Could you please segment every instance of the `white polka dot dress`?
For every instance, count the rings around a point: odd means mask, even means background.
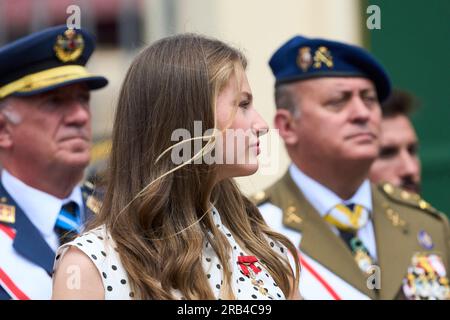
[[[222,223],[218,211],[213,209],[213,219],[220,231],[227,237],[232,249],[230,267],[232,271],[231,284],[235,297],[240,300],[274,300],[285,299],[284,295],[269,273],[265,269],[264,265],[258,261],[252,264],[257,272],[252,271],[248,267],[250,275],[246,276],[243,271],[241,266],[238,262],[240,256],[249,256],[238,244],[231,233]],[[216,298],[221,298],[220,289],[223,282],[223,278],[221,262],[209,243],[206,243],[205,246],[203,260],[203,266],[211,285]],[[269,240],[271,247],[276,251],[287,257],[287,249],[274,242]]]
[[[70,247],[75,246],[90,258],[95,265],[101,276],[104,289],[105,300],[125,300],[134,298],[134,293],[130,288],[128,276],[121,262],[113,240],[106,231],[104,227],[100,227],[90,231],[65,244],[58,249],[55,260],[54,267],[56,271],[59,262]]]
[[[132,299],[135,295],[130,288],[128,276],[122,265],[113,240],[106,231],[104,227],[100,227],[84,234],[59,248],[55,259],[55,270],[59,262],[70,246],[75,246],[87,255],[96,266],[102,278],[106,300]],[[264,265],[258,261],[248,264],[239,263],[240,258],[245,260],[248,256],[235,240],[229,230],[222,223],[219,214],[215,208],[212,213],[214,222],[228,240],[232,249],[230,267],[232,271],[231,284],[235,297],[240,300],[270,300],[285,299],[284,295],[269,273],[265,269]],[[223,284],[223,267],[218,257],[209,243],[205,242],[202,260],[203,267],[216,299],[222,299],[221,291]],[[287,249],[274,241],[268,240],[273,250],[287,257]],[[183,299],[182,294],[177,290],[173,290],[173,296]]]

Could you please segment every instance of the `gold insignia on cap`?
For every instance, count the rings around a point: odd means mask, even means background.
[[[309,47],[301,47],[298,52],[297,60],[296,61],[298,66],[305,72],[309,69],[308,68],[312,65],[313,59],[312,61],[311,48]]]
[[[314,68],[320,68],[322,67],[322,63],[326,65],[328,68],[332,68],[334,65],[332,56],[329,50],[329,49],[324,46],[320,46],[316,51],[314,57]]]
[[[5,203],[7,202],[7,198],[5,197],[1,197],[0,200],[0,202]]]
[[[15,223],[15,207],[10,205],[0,204],[0,222],[9,223]]]
[[[84,40],[81,34],[76,33],[76,31],[72,29],[67,29],[63,35],[58,35],[54,48],[57,58],[63,62],[68,62],[77,60],[81,55],[84,49]]]
[[[90,210],[96,214],[97,214],[101,211],[100,210],[102,203],[98,199],[93,196],[90,196],[87,198],[86,205]]]

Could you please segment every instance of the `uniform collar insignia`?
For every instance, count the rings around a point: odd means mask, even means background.
[[[15,207],[10,205],[4,204],[0,204],[0,222],[11,224],[14,224],[16,220],[15,217]]]

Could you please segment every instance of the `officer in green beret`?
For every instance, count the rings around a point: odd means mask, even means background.
[[[95,43],[93,36],[81,29],[69,29],[64,26],[56,26],[24,37],[0,48],[0,159],[2,170],[0,184],[0,299],[49,299],[51,295],[53,266],[56,249],[71,237],[81,231],[83,223],[98,210],[99,202],[92,194],[92,184],[79,185],[90,159],[91,130],[90,91],[107,85],[107,78],[89,73],[85,66],[94,50]]]
[[[444,299],[450,298],[448,278],[450,267],[450,232],[447,218],[416,194],[399,189],[389,184],[379,185],[371,184],[368,179],[369,170],[379,151],[380,124],[382,115],[380,103],[390,95],[391,87],[388,75],[372,55],[358,47],[334,41],[296,36],[281,46],[272,57],[269,63],[275,77],[275,97],[277,110],[274,121],[292,162],[284,176],[268,189],[255,194],[254,198],[269,226],[287,236],[300,249],[302,272],[300,282],[300,292],[305,299]]]

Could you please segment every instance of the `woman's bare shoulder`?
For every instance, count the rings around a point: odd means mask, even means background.
[[[104,299],[104,289],[100,274],[97,268],[93,262],[85,253],[74,246],[71,246],[63,256],[54,274],[54,278],[52,299]]]

